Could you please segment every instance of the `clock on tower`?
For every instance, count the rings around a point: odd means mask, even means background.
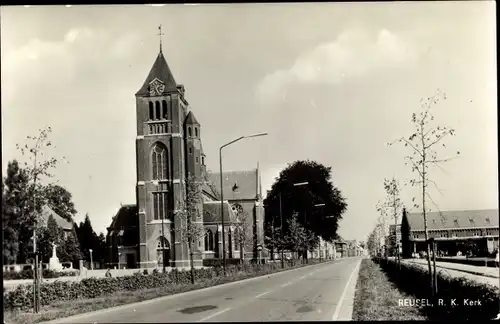
[[[165,86],[163,82],[156,78],[154,80],[150,82],[149,87],[149,91],[151,96],[157,96],[162,94],[165,88]]]

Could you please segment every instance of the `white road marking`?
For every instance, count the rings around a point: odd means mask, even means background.
[[[227,308],[218,312],[205,317],[198,321],[199,322],[203,322],[209,319],[219,315],[226,312],[230,310],[232,308]]]
[[[256,296],[255,298],[259,298],[269,293],[271,291],[267,291],[267,292],[262,293]]]
[[[336,307],[334,314],[332,318],[333,321],[337,321],[339,316],[342,305],[344,300],[346,296],[346,294],[351,282],[353,279],[354,275],[359,267],[360,267],[361,261],[362,260],[359,260],[356,266],[353,270],[345,287],[339,300],[339,302]]]
[[[281,287],[285,287],[291,284],[291,282],[287,282],[289,283],[286,283],[282,285],[281,286]]]

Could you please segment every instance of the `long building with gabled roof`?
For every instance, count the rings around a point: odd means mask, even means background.
[[[462,254],[466,254],[466,243],[473,243],[476,247],[477,253],[485,255],[491,254],[498,249],[499,241],[499,214],[498,209],[485,209],[483,210],[465,210],[434,212],[430,212],[426,214],[429,238],[433,238],[437,243],[437,249],[449,255],[455,255],[460,251]],[[408,257],[415,253],[426,251],[424,227],[424,221],[422,213],[407,213],[403,215],[401,227],[403,250],[403,255]]]

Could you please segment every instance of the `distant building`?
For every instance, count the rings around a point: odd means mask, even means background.
[[[348,255],[348,243],[342,239],[341,238],[334,241],[335,250],[336,254],[336,258],[340,258],[347,257]]]
[[[52,209],[47,205],[44,205],[41,212],[39,225],[42,226],[46,227],[50,216],[52,216],[56,222],[59,227],[64,230],[64,238],[68,238],[67,237],[73,230],[74,226],[73,222],[70,222],[65,219],[59,215]]]
[[[498,209],[490,209],[488,210],[472,210],[433,212],[427,213],[427,225],[429,238],[434,238],[437,243],[437,250],[446,255],[455,256],[459,251],[463,256],[472,249],[477,256],[484,256],[492,253],[498,249],[499,241],[499,216]],[[404,257],[410,257],[415,253],[426,251],[424,231],[424,221],[421,213],[404,213],[401,226],[403,253]]]
[[[325,240],[321,237],[319,237],[319,242],[316,248],[311,252],[308,251],[308,258],[323,259],[335,259],[336,255],[335,244],[331,242]]]

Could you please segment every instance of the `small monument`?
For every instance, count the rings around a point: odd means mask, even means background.
[[[62,271],[63,268],[56,254],[56,250],[57,246],[56,244],[53,244],[53,249],[52,256],[49,260],[49,269],[53,271]]]

